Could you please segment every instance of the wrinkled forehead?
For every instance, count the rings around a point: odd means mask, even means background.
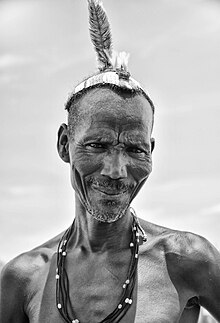
[[[113,127],[119,127],[121,126],[126,127],[140,126],[140,128],[151,127],[153,119],[153,114],[152,109],[149,103],[145,97],[139,94],[125,93],[119,94],[109,89],[94,89],[81,98],[79,108],[84,122],[89,123],[92,125],[97,124],[109,124]]]

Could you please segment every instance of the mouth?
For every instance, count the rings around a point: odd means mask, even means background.
[[[111,196],[114,197],[121,196],[125,194],[128,190],[128,189],[117,191],[119,190],[114,190],[105,188],[97,187],[92,185],[92,187],[94,190],[99,192],[105,195]]]

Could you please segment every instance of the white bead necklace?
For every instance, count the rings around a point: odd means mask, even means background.
[[[126,313],[132,304],[132,295],[136,280],[137,269],[139,249],[140,237],[141,237],[142,241],[146,243],[147,238],[145,233],[139,222],[134,210],[130,209],[133,216],[132,233],[132,240],[129,245],[132,254],[126,281],[122,285],[122,292],[120,300],[113,312],[109,314],[106,318],[98,323],[115,323],[119,322]],[[65,268],[65,262],[67,255],[67,249],[69,240],[73,230],[73,223],[72,226],[67,229],[60,241],[57,252],[57,261],[56,278],[56,306],[60,314],[65,322],[72,323],[79,323],[81,322],[77,319],[73,309],[69,295],[69,281],[67,272]],[[138,230],[140,230],[141,234],[139,234]]]

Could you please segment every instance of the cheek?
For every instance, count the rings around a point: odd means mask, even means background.
[[[76,168],[80,175],[84,177],[91,174],[95,172],[102,167],[102,158],[98,157],[98,155],[92,155],[86,152],[80,152],[75,154],[75,159],[74,157],[71,161],[71,166],[72,168]]]
[[[133,163],[129,165],[128,169],[131,174],[136,181],[139,182],[143,180],[148,177],[152,170],[152,162],[150,157],[147,161],[139,161],[135,163],[133,161]]]

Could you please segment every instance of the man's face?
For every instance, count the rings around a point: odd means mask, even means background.
[[[109,89],[91,89],[87,94],[80,99],[81,122],[76,126],[74,138],[69,140],[69,152],[71,171],[71,179],[72,185],[82,203],[93,217],[100,221],[109,222],[115,221],[124,215],[131,202],[149,175],[152,169],[151,152],[151,143],[152,111],[149,103],[143,96],[137,95],[133,97],[127,96],[121,96]]]

